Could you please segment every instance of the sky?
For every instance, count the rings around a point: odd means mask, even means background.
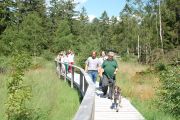
[[[90,20],[90,21],[94,18],[96,17],[99,18],[103,12],[104,11],[106,11],[109,17],[114,16],[119,16],[120,11],[124,8],[126,1],[127,0],[74,0],[79,3],[79,4],[76,9],[76,10],[80,11],[83,6],[85,7]],[[48,4],[48,1],[50,1],[50,0],[46,0]]]

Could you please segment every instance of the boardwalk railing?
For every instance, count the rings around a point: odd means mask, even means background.
[[[68,80],[71,82],[71,87],[73,88],[75,86],[77,87],[83,97],[83,99],[79,108],[75,115],[74,120],[94,120],[94,116],[95,98],[95,86],[88,74],[81,68],[77,66],[73,65],[70,66],[72,66],[72,70],[71,73],[66,74],[66,70],[63,70],[65,63],[55,61],[56,65],[58,69],[58,74],[60,79],[61,78],[63,77],[65,81]]]

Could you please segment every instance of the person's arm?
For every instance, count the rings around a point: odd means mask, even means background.
[[[88,66],[89,65],[85,64],[85,72],[89,71],[88,70]]]
[[[100,70],[99,75],[101,78],[104,71],[105,63],[103,62],[104,63],[100,66]]]
[[[115,76],[118,70],[118,68],[116,68],[114,72]]]
[[[102,68],[100,68],[99,73],[99,75],[101,78],[104,71],[104,69]]]
[[[99,57],[98,62],[98,73],[102,72],[101,71],[101,66],[100,63],[101,65],[100,59]]]
[[[115,76],[118,70],[118,65],[116,61],[115,60],[116,64],[116,68],[114,72]]]
[[[89,58],[88,58],[85,63],[85,72],[89,71],[88,70],[88,68]]]

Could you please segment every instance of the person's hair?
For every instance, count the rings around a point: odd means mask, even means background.
[[[101,57],[103,52],[104,52],[105,56],[106,54],[106,52],[104,51],[101,51],[100,54]]]
[[[97,52],[96,51],[92,51],[91,54],[95,53],[97,56]]]

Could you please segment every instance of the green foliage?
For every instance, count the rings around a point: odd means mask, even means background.
[[[49,61],[52,61],[54,57],[54,55],[51,51],[47,50],[44,50],[42,54],[42,57]]]
[[[6,28],[10,23],[11,25],[11,20],[12,20],[14,15],[13,11],[10,10],[10,7],[14,7],[15,5],[13,0],[1,0],[0,3],[0,36],[1,34]]]
[[[8,68],[9,61],[10,63],[10,58],[8,58],[4,56],[0,56],[0,73],[6,73],[9,67]]]
[[[16,41],[14,41],[19,39],[18,34],[18,30],[17,32],[16,26],[10,26],[8,27],[7,27],[1,36],[1,39],[0,44],[1,42],[0,46],[0,50],[3,52],[0,54],[6,55],[6,56],[10,54],[14,51],[14,48]]]
[[[158,99],[159,105],[161,109],[167,112],[169,112],[176,116],[179,116],[180,110],[180,101],[179,103],[180,99],[180,68],[179,66],[177,67],[168,67],[167,70],[163,71],[160,75],[162,84],[159,92],[160,98]]]
[[[66,50],[70,49],[73,43],[73,38],[74,40],[73,33],[72,35],[70,27],[67,21],[63,20],[64,21],[60,21],[58,25],[57,30],[55,32],[53,47],[53,51],[56,53],[60,51]]]
[[[19,53],[15,53],[12,59],[11,65],[12,67],[12,72],[11,76],[8,80],[8,86],[7,84],[8,90],[8,99],[6,105],[7,105],[7,109],[6,112],[8,120],[18,120],[23,119],[30,120],[30,115],[29,111],[26,107],[25,105],[27,100],[29,100],[31,97],[31,89],[29,86],[25,86],[23,83],[24,71],[25,70],[30,66],[30,59],[28,55],[27,54]]]
[[[72,0],[51,0],[49,10],[46,10],[45,5],[45,0],[0,0],[0,55],[11,57],[11,54],[15,51],[24,51],[30,53],[31,56],[35,56],[35,61],[31,67],[34,69],[41,68],[43,64],[38,61],[38,56],[42,56],[48,60],[52,59],[53,55],[51,52],[55,53],[66,50],[71,49],[73,50],[78,58],[75,62],[79,65],[83,67],[85,61],[93,50],[99,51],[103,50],[107,51],[112,49],[118,53],[124,53],[121,55],[123,61],[137,62],[137,55],[139,55],[139,62],[155,65],[157,70],[165,70],[164,64],[178,65],[176,64],[180,59],[179,50],[178,46],[180,46],[179,33],[180,24],[179,11],[179,0],[161,0],[161,5],[158,4],[159,0],[127,0],[125,7],[120,13],[119,20],[115,17],[109,17],[106,11],[103,12],[100,18],[93,19],[93,22],[88,22],[88,16],[84,7],[81,12],[75,11],[77,3]],[[22,71],[17,71],[17,74],[12,75],[12,81],[18,80],[23,82],[23,69],[26,68],[26,62],[20,60],[22,64],[13,65],[13,70],[23,68]],[[160,16],[162,17],[161,21],[163,34],[162,35],[164,45],[163,48],[165,50],[160,49],[161,45],[161,41],[159,36]],[[4,58],[0,60],[0,67],[6,66]],[[161,14],[159,14],[159,7],[160,9]]]
[[[37,13],[34,12],[25,17],[24,16],[24,21],[19,25],[18,26],[16,25],[8,27],[7,28],[4,32],[2,36],[2,44],[0,45],[0,49],[3,51],[4,55],[8,55],[12,53],[15,50],[20,50],[28,52],[33,55],[36,56],[40,54],[41,54],[42,49],[46,46],[45,44],[46,42],[44,30],[42,26],[42,18],[39,17]]]
[[[46,40],[45,37],[44,31],[42,25],[42,17],[41,19],[35,11],[34,13],[32,13],[25,17],[23,22],[22,23],[20,27],[21,30],[19,32],[19,36],[20,40],[18,41],[17,42],[17,46],[20,48],[24,49],[24,50],[29,52],[33,55],[36,56],[40,54],[41,54],[41,52],[45,45]]]
[[[100,44],[99,42],[99,38],[95,37],[97,36],[92,35],[87,39],[85,40],[87,40],[86,43],[82,44],[79,44],[79,50],[77,64],[84,68],[85,66],[85,62],[89,56],[91,56],[92,51],[96,51],[98,53],[99,50],[100,52],[100,49],[98,45]]]
[[[157,71],[161,71],[166,70],[166,65],[163,63],[156,63],[155,66],[155,70]]]
[[[135,55],[129,54],[124,54],[121,59],[122,61],[127,62],[137,62],[137,57]]]
[[[80,104],[79,95],[77,91],[69,86],[68,82],[63,82],[65,81],[59,79],[54,71],[55,67],[54,68],[54,63],[51,61],[47,61],[43,58],[42,57],[38,57],[31,60],[32,64],[36,63],[40,65],[42,67],[34,69],[29,69],[29,70],[25,72],[25,74],[23,78],[23,84],[27,86],[31,86],[32,95],[31,99],[27,102],[26,103],[26,108],[28,108],[29,118],[31,120],[59,120],[57,119],[66,120],[71,120],[77,111]],[[7,118],[5,115],[5,111],[6,107],[4,103],[7,101],[7,91],[6,84],[8,76],[8,74],[2,74],[4,75],[0,75],[0,99],[1,97],[0,102],[1,107],[0,112],[0,120],[7,120]],[[29,120],[27,119],[19,119],[22,120]]]

